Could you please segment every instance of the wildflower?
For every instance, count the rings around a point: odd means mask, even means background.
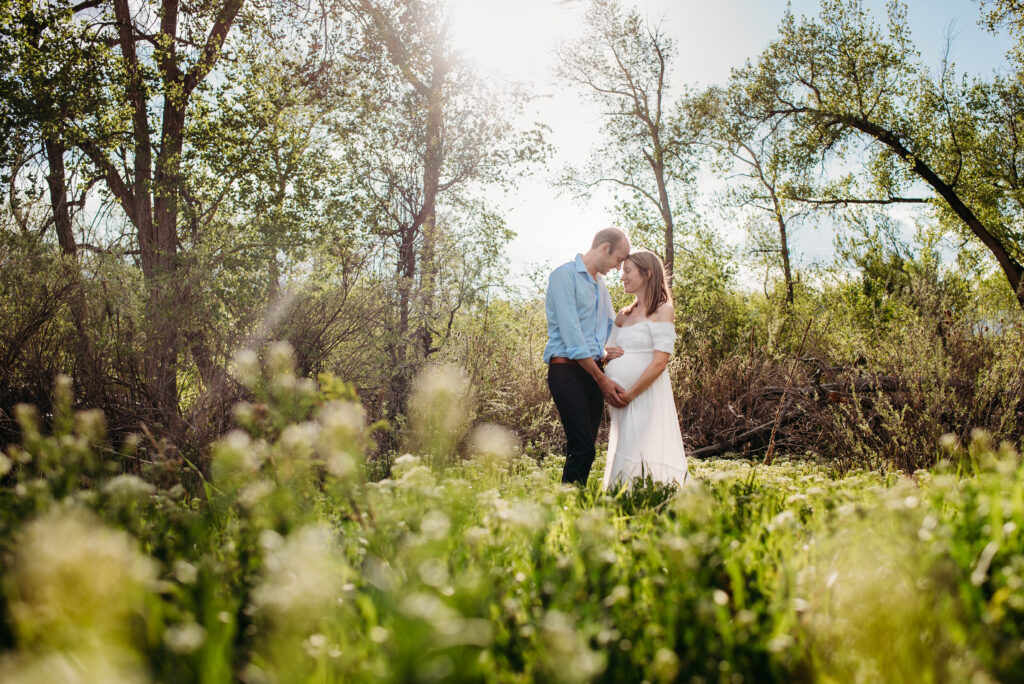
[[[417,465],[403,470],[402,476],[398,480],[398,484],[402,489],[414,491],[422,496],[433,497],[437,497],[436,479],[434,475],[428,467],[421,465]]]
[[[857,513],[858,509],[857,505],[853,503],[844,503],[836,509],[837,514],[841,517],[847,517],[853,515]]]
[[[543,528],[545,521],[545,513],[543,508],[539,504],[529,501],[519,501],[513,506],[507,509],[504,513],[503,518],[513,526],[528,532],[536,532]]]
[[[251,389],[259,382],[260,376],[260,367],[258,355],[252,349],[243,349],[236,352],[234,359],[235,369],[235,376],[241,384]]]
[[[770,653],[780,653],[792,648],[795,642],[791,636],[787,634],[780,634],[768,640],[767,647]]]
[[[447,648],[459,646],[468,646],[487,647],[493,640],[493,630],[490,623],[486,620],[478,618],[458,618],[451,620],[438,622],[435,627],[440,647]]]
[[[247,402],[238,402],[233,406],[232,415],[237,423],[248,428],[256,427],[257,423],[257,413],[255,407],[251,404]]]
[[[570,617],[558,611],[547,611],[541,623],[541,635],[539,641],[542,648],[542,666],[547,679],[568,684],[579,682],[591,681],[605,669],[604,654],[591,650],[577,631]]]
[[[663,647],[657,650],[654,657],[651,668],[656,677],[661,681],[669,682],[675,680],[680,667],[678,656],[672,651]]]
[[[985,582],[992,561],[999,549],[999,544],[993,540],[986,545],[976,563],[975,568],[970,577],[971,583],[976,586],[980,586]]]
[[[182,559],[179,559],[174,562],[172,571],[176,579],[183,584],[188,585],[194,584],[198,577],[198,569],[192,564]]]
[[[275,486],[271,481],[264,479],[260,479],[246,485],[239,491],[237,501],[242,507],[251,509],[267,496],[275,491]]]
[[[307,638],[304,644],[306,652],[310,657],[317,658],[321,656],[326,652],[328,645],[328,640],[326,636],[320,633],[314,633]]]
[[[267,530],[261,538],[261,543],[266,550],[265,569],[263,579],[253,592],[253,601],[258,609],[279,619],[313,620],[324,612],[325,608],[333,604],[349,574],[348,569],[337,556],[329,528],[321,524],[300,528],[285,539]]]
[[[508,429],[497,425],[488,423],[476,427],[470,437],[470,450],[485,462],[494,465],[508,464],[514,455],[517,441],[515,435]]]
[[[125,641],[130,615],[141,609],[146,593],[156,584],[157,572],[156,564],[138,551],[136,543],[126,533],[105,527],[90,513],[80,508],[55,510],[27,525],[21,535],[10,577],[9,608],[20,638],[29,643],[43,643],[58,647],[93,641]]]
[[[191,621],[181,624],[173,625],[166,630],[163,638],[169,649],[175,653],[184,654],[190,654],[200,649],[206,638],[206,630],[197,623]]]
[[[314,442],[317,438],[318,426],[311,421],[304,421],[300,423],[288,425],[282,433],[279,442],[285,453],[295,458],[304,460],[308,459],[313,455],[314,447]]]
[[[447,583],[449,579],[449,575],[447,563],[437,558],[430,558],[420,564],[418,569],[420,577],[424,584],[434,587],[440,587]]]
[[[399,604],[399,610],[407,617],[432,622],[455,620],[461,617],[457,612],[442,601],[434,594],[422,592],[417,592],[404,597]]]
[[[426,369],[416,379],[410,401],[410,422],[413,450],[440,456],[451,455],[454,446],[465,432],[471,415],[468,378],[461,369],[451,366],[434,366]]]
[[[768,531],[773,532],[779,529],[784,529],[796,526],[797,520],[793,511],[787,509],[774,516],[767,526]]]
[[[152,484],[148,483],[133,475],[127,474],[121,474],[105,482],[102,488],[103,492],[109,495],[113,498],[125,501],[146,497],[155,492],[155,488]]]
[[[336,477],[348,478],[356,473],[366,441],[366,413],[362,406],[354,402],[344,401],[332,401],[324,406],[319,417],[321,428],[316,441],[316,452],[325,463],[329,472]]]
[[[466,544],[471,547],[482,545],[489,537],[489,531],[479,526],[471,526],[465,530],[463,534]]]
[[[109,646],[69,651],[50,651],[40,655],[15,657],[0,663],[0,680],[6,684],[94,684],[98,682],[105,684],[146,684],[149,680],[130,654]]]
[[[447,536],[451,525],[447,516],[440,511],[432,510],[425,515],[420,526],[421,531],[426,538],[433,540],[440,540]]]
[[[273,377],[277,377],[283,375],[291,375],[294,373],[295,361],[294,351],[291,345],[285,341],[277,341],[270,345],[267,351],[267,365],[269,373]]]
[[[231,431],[214,445],[212,451],[213,469],[216,477],[223,477],[235,474],[246,474],[256,472],[261,466],[263,462],[262,450],[251,439],[245,432],[236,429]]]
[[[420,458],[412,454],[406,453],[396,458],[392,466],[392,475],[396,478],[398,478],[406,472],[421,463]]]
[[[630,592],[628,588],[622,585],[617,585],[603,601],[603,606],[610,607],[621,601],[628,601],[630,597]]]

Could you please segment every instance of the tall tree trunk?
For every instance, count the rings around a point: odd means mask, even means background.
[[[794,302],[794,293],[793,280],[791,272],[790,259],[787,236],[787,230],[786,225],[782,218],[778,217],[780,236],[780,251],[782,259],[786,291],[786,297],[787,301],[791,306]]]
[[[168,95],[165,100],[161,138],[161,150],[156,161],[153,186],[153,263],[150,305],[151,325],[150,331],[149,374],[158,405],[169,418],[177,416],[179,410],[177,391],[177,367],[180,342],[181,319],[189,314],[181,309],[189,304],[181,297],[178,276],[178,194],[180,186],[180,163],[185,115],[184,108],[173,95]]]
[[[127,66],[127,96],[132,109],[134,160],[132,196],[134,203],[133,211],[127,212],[133,217],[139,240],[142,271],[147,290],[147,327],[145,372],[150,400],[165,419],[177,414],[176,367],[176,350],[173,345],[175,334],[170,314],[175,302],[166,290],[173,280],[173,259],[176,242],[168,248],[166,233],[167,226],[155,220],[153,194],[161,208],[160,217],[165,222],[167,218],[165,207],[166,193],[176,194],[176,189],[166,187],[166,182],[154,184],[151,134],[146,88],[135,47],[134,24],[127,0],[114,0],[115,16],[118,22],[119,45]],[[176,23],[177,7],[165,7],[161,23],[163,28],[170,22]],[[164,133],[172,122],[164,121]],[[162,149],[161,157],[169,153]]]
[[[65,148],[61,140],[48,136],[44,141],[49,173],[47,177],[52,213],[61,253],[66,257],[68,267],[73,271],[74,284],[69,293],[70,299],[69,304],[75,325],[78,367],[75,375],[87,403],[99,405],[103,400],[103,388],[100,379],[100,370],[88,332],[89,310],[81,272],[78,266],[77,246],[73,231],[64,160]]]
[[[423,245],[421,255],[421,323],[419,334],[422,354],[425,359],[433,350],[433,335],[431,329],[431,318],[433,314],[437,267],[436,260],[437,231],[436,218],[436,200],[438,195],[443,154],[442,144],[443,102],[443,86],[446,80],[448,67],[442,55],[435,52],[432,59],[432,76],[427,99],[426,141],[423,178],[424,201],[421,213],[422,219]]]
[[[161,0],[160,28],[155,41],[138,27],[128,0],[113,0],[117,45],[124,62],[124,100],[131,110],[132,132],[132,173],[122,175],[120,161],[115,160],[94,140],[80,140],[77,145],[88,155],[136,229],[143,279],[147,292],[145,363],[146,391],[157,421],[175,429],[181,428],[177,392],[177,359],[181,344],[180,320],[184,288],[178,281],[178,196],[182,192],[180,175],[185,117],[190,96],[211,71],[244,0],[225,0],[219,5],[203,9],[212,11],[212,25],[196,61],[183,73],[177,52],[180,0]],[[141,37],[151,42],[161,81],[158,93],[148,84],[136,47]],[[163,96],[162,128],[159,143],[152,138],[150,104],[156,94]],[[186,6],[191,17],[201,19],[196,8]],[[153,149],[160,150],[154,166]]]
[[[396,413],[404,412],[407,398],[409,393],[411,378],[409,356],[410,344],[409,333],[412,308],[413,286],[416,273],[415,229],[407,227],[402,229],[396,270],[398,278],[399,310],[398,328],[395,333],[393,359],[393,364],[390,392]]]
[[[51,137],[47,137],[44,142],[49,171],[47,178],[52,214],[59,244],[62,254],[72,257],[76,256],[77,247],[72,228],[72,220],[67,196],[66,175],[64,160],[65,148],[60,141]]]
[[[665,255],[664,268],[670,291],[674,273],[674,222],[665,175],[664,149],[661,143],[660,124],[660,107],[662,92],[662,84],[660,80],[657,97],[658,105],[658,121],[645,120],[650,134],[653,146],[653,154],[649,156],[645,153],[654,175],[658,192],[658,207],[664,224]],[[664,73],[664,62],[662,62],[662,73]]]
[[[664,171],[662,167],[661,172],[657,174],[657,180],[660,208],[664,225],[665,259],[664,263],[667,280],[671,288],[674,272],[674,222],[671,210],[666,186],[664,178]]]
[[[770,187],[775,217],[779,228],[780,244],[780,254],[782,259],[784,276],[786,289],[786,300],[791,306],[794,302],[794,293],[790,262],[790,256],[788,245],[787,227],[782,210],[777,196],[775,192],[774,187]]]

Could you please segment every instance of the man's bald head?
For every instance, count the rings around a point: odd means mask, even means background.
[[[625,242],[628,246],[628,239],[626,235],[622,230],[612,227],[601,229],[595,235],[592,244],[592,248],[597,248],[607,242],[610,246],[610,251],[614,251]]]
[[[584,261],[591,273],[605,274],[613,268],[617,269],[621,267],[623,261],[630,251],[629,241],[625,233],[618,228],[606,228],[599,231],[595,236],[591,248],[584,257]]]

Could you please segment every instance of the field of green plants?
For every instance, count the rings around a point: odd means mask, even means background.
[[[465,380],[455,371],[439,369],[420,379],[413,400],[408,454],[389,463],[364,461],[374,433],[349,387],[326,376],[318,383],[295,377],[285,348],[276,348],[264,368],[253,356],[239,358],[238,372],[256,398],[235,411],[239,426],[212,449],[211,477],[161,488],[157,464],[140,477],[125,472],[136,459],[131,441],[113,455],[99,414],[72,412],[67,382],[57,384],[54,415],[44,420],[25,407],[20,412],[23,441],[0,459],[0,549],[3,559],[0,681],[7,682],[610,682],[953,682],[1020,681],[1024,674],[1024,470],[1013,448],[991,445],[982,432],[968,446],[946,441],[939,467],[908,475],[855,472],[840,476],[807,460],[780,458],[770,467],[739,459],[691,461],[692,483],[678,493],[648,484],[611,494],[559,484],[560,459],[526,457],[502,427],[466,425]]]

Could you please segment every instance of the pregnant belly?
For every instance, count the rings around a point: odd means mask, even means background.
[[[605,372],[608,377],[626,389],[630,388],[637,380],[652,360],[653,352],[627,352],[622,356],[612,360],[606,366]]]

